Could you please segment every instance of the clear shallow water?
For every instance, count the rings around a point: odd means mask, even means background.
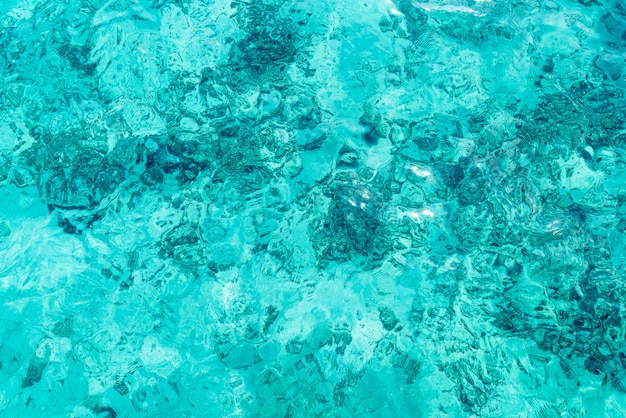
[[[102,1],[11,1],[0,6],[0,415],[10,417],[42,416],[333,417],[621,417],[626,415],[625,281],[626,177],[625,85],[626,5],[609,1],[358,2]]]

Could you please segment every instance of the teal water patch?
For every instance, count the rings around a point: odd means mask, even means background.
[[[626,167],[625,87],[626,7],[619,1],[415,1],[333,2],[196,0],[92,1],[10,0],[0,4],[0,368],[0,415],[10,417],[46,416],[323,417],[626,417],[625,231]]]

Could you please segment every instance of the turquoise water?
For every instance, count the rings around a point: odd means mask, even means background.
[[[626,417],[626,73],[626,5],[620,0],[431,0],[303,1],[189,0],[3,0],[0,8],[0,417]]]

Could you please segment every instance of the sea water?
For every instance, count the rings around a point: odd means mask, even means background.
[[[0,11],[0,417],[626,417],[626,73],[626,4],[621,0],[286,0],[3,0]]]

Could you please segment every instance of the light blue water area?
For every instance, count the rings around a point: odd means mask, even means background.
[[[288,1],[265,0],[4,0],[0,10],[0,417],[626,417],[626,64],[626,5],[620,0],[344,0]]]

